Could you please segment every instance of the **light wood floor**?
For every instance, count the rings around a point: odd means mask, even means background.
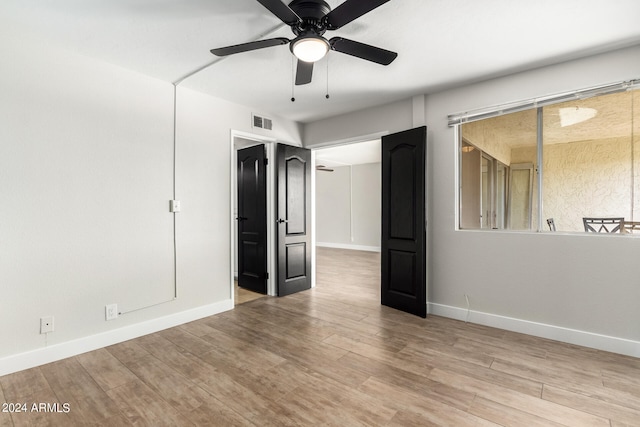
[[[235,296],[235,306],[251,301],[262,298],[267,296],[259,293],[258,293],[239,287],[236,280],[234,288]]]
[[[23,403],[69,403],[70,413],[0,413],[0,426],[45,425],[236,425],[429,426],[505,425],[522,426],[640,426],[640,360],[433,316],[423,320],[379,305],[379,254],[318,248],[318,287],[312,290],[282,298],[261,298],[241,305],[225,313],[72,358],[0,378],[0,402]]]

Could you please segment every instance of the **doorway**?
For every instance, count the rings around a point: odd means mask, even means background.
[[[378,138],[369,140],[322,148],[314,150],[315,158],[315,226],[316,246],[321,247],[380,252],[381,207],[381,140]]]
[[[252,290],[238,287],[239,267],[238,250],[239,246],[238,237],[238,227],[239,215],[237,191],[238,187],[238,175],[237,171],[238,161],[238,151],[251,147],[264,146],[264,156],[267,163],[274,158],[275,144],[274,139],[237,131],[232,131],[231,140],[231,196],[232,200],[231,207],[231,263],[230,298],[234,301],[234,305],[245,302],[264,296],[265,293],[257,293]],[[271,168],[265,168],[266,204],[266,273],[275,271],[275,267],[273,254],[275,253],[274,245],[273,208],[273,191],[274,175]],[[272,274],[266,278],[266,295],[275,295],[275,286],[273,282]]]
[[[358,156],[350,163],[343,157],[337,159],[331,155],[345,149],[349,152],[357,152],[358,143],[326,148],[317,148],[314,152],[316,166],[315,197],[316,206],[315,231],[318,252],[323,248],[355,250],[372,250],[380,253],[381,269],[377,274],[382,304],[426,318],[426,126],[384,136],[376,141],[370,141],[376,162],[368,167],[377,175],[358,180],[355,173]],[[368,236],[362,230],[362,223],[374,224]],[[362,240],[367,239],[374,244],[363,245]],[[328,255],[324,249],[321,255]]]
[[[380,300],[381,161],[381,141],[379,137],[351,143],[320,148],[313,150],[315,161],[315,248],[314,255],[316,292],[322,294],[342,292],[355,286],[361,299],[372,304],[379,304]]]

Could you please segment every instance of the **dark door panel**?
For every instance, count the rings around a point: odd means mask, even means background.
[[[309,207],[306,202],[306,185],[308,180],[306,176],[308,169],[308,162],[298,156],[293,156],[285,160],[285,170],[286,182],[285,186],[286,200],[286,235],[304,235],[306,232],[306,218]]]
[[[311,249],[310,208],[311,154],[310,150],[304,148],[278,144],[276,157],[277,161],[277,185],[278,251],[277,255],[278,263],[278,295],[282,296],[311,288]]]
[[[267,264],[266,241],[267,234],[266,209],[265,148],[263,144],[242,149],[237,151],[237,184],[238,216],[237,221],[238,239],[238,286],[257,292],[267,294]]]
[[[381,304],[426,318],[426,241],[425,218],[425,167],[426,127],[422,127],[382,137],[382,225],[381,254]]]

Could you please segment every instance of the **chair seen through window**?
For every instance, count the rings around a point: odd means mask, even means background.
[[[583,217],[585,232],[608,233],[620,233],[625,218],[607,218],[587,217]]]

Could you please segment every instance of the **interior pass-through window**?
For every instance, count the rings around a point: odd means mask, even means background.
[[[491,117],[459,124],[459,229],[493,229],[634,234],[640,234],[640,91],[637,86],[599,95],[578,96],[568,101],[537,105],[507,114],[496,114]]]

